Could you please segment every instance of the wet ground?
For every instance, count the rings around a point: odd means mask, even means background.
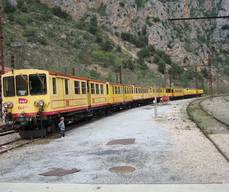
[[[168,105],[158,107],[158,118],[154,119],[154,113],[153,106],[146,106],[115,114],[89,123],[67,132],[65,138],[50,139],[37,142],[33,144],[0,155],[0,182],[44,182],[67,183],[222,183],[229,182],[229,165],[225,160],[187,117],[185,114],[185,108],[190,100],[176,101]]]

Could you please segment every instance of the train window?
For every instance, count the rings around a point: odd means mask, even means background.
[[[12,76],[10,77],[4,77],[3,80],[4,96],[6,97],[15,96],[15,90],[14,81],[14,77]]]
[[[91,94],[95,94],[95,87],[93,83],[91,83]]]
[[[113,94],[115,94],[115,88],[113,86],[112,89]]]
[[[99,94],[99,84],[96,84],[96,94]]]
[[[74,86],[75,94],[80,94],[80,82],[78,81],[74,81]]]
[[[82,92],[82,94],[86,94],[87,91],[86,82],[81,82]]]
[[[30,94],[32,95],[45,94],[47,93],[46,76],[45,74],[31,74],[33,75],[29,75],[29,84]]]
[[[104,87],[101,83],[100,88],[101,94],[104,94]]]
[[[115,94],[118,94],[118,90],[116,86],[115,89]]]
[[[68,81],[69,80],[65,79],[65,94],[68,95],[69,93],[68,85]]]
[[[28,80],[27,75],[17,75],[16,78],[16,94],[19,96],[23,96],[28,95]]]
[[[57,93],[56,86],[56,78],[52,78],[52,82],[53,94],[56,94]]]

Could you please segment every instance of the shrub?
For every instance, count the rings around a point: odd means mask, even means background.
[[[166,64],[162,61],[160,60],[158,63],[158,71],[163,74],[164,74],[166,66]]]
[[[89,32],[93,34],[96,34],[98,26],[97,18],[95,15],[91,17],[89,27]]]
[[[28,10],[24,0],[17,0],[17,8],[21,10],[23,12],[27,12],[27,10]]]
[[[121,38],[125,41],[127,41],[135,45],[135,46],[141,48],[139,47],[143,47],[147,45],[148,43],[148,38],[147,38],[144,36],[136,36],[132,34],[123,32],[121,34]]]
[[[7,16],[10,22],[13,22],[15,19],[14,14],[10,13],[7,15]]]
[[[184,70],[179,66],[175,64],[172,64],[170,69],[169,70],[169,75],[170,73],[171,77],[176,78],[180,77],[182,74]]]
[[[149,45],[151,46],[147,46],[141,49],[138,53],[138,57],[143,59],[144,58],[150,57],[155,50],[153,46]]]
[[[123,2],[119,2],[119,6],[121,7],[125,7],[125,3]]]
[[[44,36],[40,36],[36,38],[35,41],[39,42],[41,45],[48,45],[47,40]]]
[[[102,16],[107,16],[106,9],[106,5],[105,5],[102,3],[98,10],[99,15]]]
[[[27,24],[32,22],[32,19],[24,15],[19,15],[14,18],[14,19],[17,24],[24,26],[28,25]]]
[[[117,56],[113,53],[112,52],[108,52],[100,50],[93,50],[91,53],[93,60],[97,62],[104,63],[107,65],[111,65],[110,64],[114,66],[117,66],[122,64],[122,60]]]
[[[229,30],[229,24],[226,24],[222,26],[222,30]]]
[[[112,51],[113,49],[113,45],[111,41],[109,40],[106,41],[101,44],[102,49],[105,51]]]
[[[158,23],[156,22],[160,22],[160,18],[158,17],[153,17],[152,21],[153,19],[153,22]]]
[[[52,10],[53,14],[60,18],[67,19],[71,18],[70,17],[68,13],[60,8],[60,7],[55,6],[55,7],[52,8]]]
[[[16,8],[7,0],[3,0],[3,5],[5,14],[6,13],[11,13],[16,11]]]
[[[157,50],[156,53],[161,59],[162,60],[167,64],[170,65],[172,64],[172,61],[170,55],[166,54],[165,52],[161,50]]]
[[[137,7],[138,10],[144,7],[145,3],[149,0],[135,0],[135,5],[136,3]]]
[[[34,27],[27,27],[24,32],[23,35],[26,37],[35,37],[38,30],[38,28]]]
[[[100,75],[97,71],[93,70],[90,70],[89,75],[92,79],[97,79],[101,76]]]
[[[119,46],[117,46],[116,51],[118,52],[122,52],[122,48]]]
[[[123,63],[123,67],[131,70],[132,71],[134,71],[135,68],[134,63],[131,59],[126,59],[128,60],[124,60]]]

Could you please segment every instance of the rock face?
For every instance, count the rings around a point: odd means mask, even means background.
[[[42,0],[42,2],[47,3],[51,6],[60,6],[67,11],[77,20],[92,14],[96,14],[101,26],[105,26],[103,27],[112,34],[120,34],[123,32],[127,32],[133,34],[139,34],[145,29],[148,40],[148,43],[155,46],[158,49],[163,50],[172,57],[173,62],[182,65],[193,64],[205,64],[208,53],[209,46],[213,46],[217,49],[224,49],[227,53],[229,48],[228,42],[229,38],[229,30],[227,27],[221,28],[227,24],[228,20],[224,19],[212,20],[182,21],[168,21],[168,18],[182,17],[197,16],[228,15],[229,11],[229,5],[227,0],[211,0],[207,1],[195,0],[175,0],[171,1],[159,0],[118,0],[50,0]],[[223,61],[227,61],[228,55],[220,55]]]

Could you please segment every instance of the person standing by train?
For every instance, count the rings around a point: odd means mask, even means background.
[[[65,128],[64,117],[62,117],[61,116],[60,121],[58,124],[59,130],[60,128],[60,133],[61,137],[64,137],[65,135]]]

